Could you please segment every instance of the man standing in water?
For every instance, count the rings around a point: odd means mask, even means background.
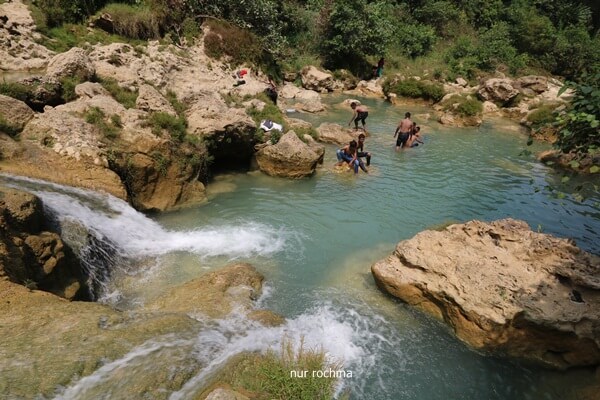
[[[366,136],[362,133],[358,135],[357,155],[359,162],[363,162],[359,159],[366,156],[366,166],[370,166],[371,157],[371,153],[369,152],[365,152],[364,149],[364,143]],[[366,169],[361,167],[366,173]]]
[[[351,107],[353,111],[353,115],[351,120],[348,124],[349,126],[353,120],[355,124],[355,130],[359,129],[358,128],[358,122],[362,120],[362,129],[366,132],[366,121],[365,121],[368,116],[368,110],[366,106],[360,105],[356,102],[352,102]]]
[[[412,132],[413,126],[413,121],[409,118],[411,118],[411,113],[406,111],[405,115],[405,119],[401,120],[396,129],[394,135],[394,139],[398,135],[396,143],[396,152],[402,147],[404,147]]]

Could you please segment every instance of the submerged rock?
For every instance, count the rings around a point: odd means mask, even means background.
[[[249,310],[253,300],[257,299],[260,294],[264,277],[251,265],[246,263],[239,263],[230,265],[197,278],[171,290],[163,296],[147,305],[146,310],[160,310],[164,312],[178,312],[190,314],[201,314],[217,318],[223,317],[232,311],[234,306],[240,306]]]
[[[290,131],[283,135],[277,144],[264,147],[256,153],[256,158],[259,168],[268,175],[292,178],[299,178],[309,176],[315,172],[318,162],[322,159],[324,151],[320,152],[320,146],[316,143],[312,143],[312,147],[300,140],[294,131]],[[317,152],[313,151],[314,147]]]
[[[562,368],[597,365],[600,361],[600,258],[580,250],[570,241],[531,231],[525,222],[509,219],[487,223],[476,221],[449,226],[442,231],[425,231],[408,240],[400,242],[391,256],[374,264],[371,269],[379,287],[404,301],[429,313],[451,325],[458,337],[475,348],[534,361],[550,367]]]

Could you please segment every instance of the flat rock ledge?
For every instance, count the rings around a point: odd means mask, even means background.
[[[475,221],[450,226],[440,231],[424,231],[410,239],[400,242],[392,255],[375,263],[371,268],[376,282],[382,290],[448,323],[460,339],[479,350],[529,360],[549,367],[561,369],[578,366],[592,366],[600,364],[600,258],[578,248],[571,240],[555,238],[551,235],[533,232],[525,222],[504,218],[490,223]]]

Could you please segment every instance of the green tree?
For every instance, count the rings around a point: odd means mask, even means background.
[[[367,0],[339,0],[334,3],[328,16],[324,29],[321,47],[321,53],[328,65],[332,67],[340,67],[358,65],[363,61],[365,56],[383,55],[396,30],[393,15],[393,7],[385,1],[368,2]]]

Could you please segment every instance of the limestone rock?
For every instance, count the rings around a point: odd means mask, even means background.
[[[1,2],[0,7],[0,70],[10,70],[14,71],[25,70],[37,70],[45,68],[49,60],[54,53],[35,41],[41,37],[37,32],[35,24],[27,5],[21,0],[14,0],[9,2]]]
[[[296,100],[294,107],[301,110],[312,113],[323,111],[325,108],[321,101],[321,96],[316,92],[312,90],[301,90],[294,96],[294,100]]]
[[[319,135],[318,140],[324,143],[330,143],[340,145],[344,145],[348,144],[352,140],[357,140],[358,136],[362,131],[342,127],[341,125],[333,123],[323,123],[316,129]]]
[[[82,80],[89,80],[94,76],[95,70],[90,59],[82,48],[73,47],[69,51],[57,55],[51,59],[48,65],[46,73],[49,77],[56,79],[76,77]]]
[[[293,99],[297,94],[301,92],[301,89],[294,85],[290,83],[286,83],[281,89],[279,93],[280,97],[284,99]]]
[[[261,170],[269,175],[291,178],[299,178],[312,175],[315,171],[317,164],[322,157],[311,149],[308,145],[301,141],[292,130],[283,135],[277,144],[265,147],[256,153],[256,157],[258,165]]]
[[[204,400],[249,400],[248,397],[230,389],[219,388],[212,391]]]
[[[0,187],[0,277],[6,276],[13,282],[48,291],[69,299],[87,299],[89,295],[83,274],[78,261],[71,251],[65,247],[59,235],[54,232],[43,230],[45,218],[41,201],[33,195],[17,190]]]
[[[332,75],[328,73],[321,71],[313,66],[307,66],[302,69],[301,74],[302,84],[305,89],[317,91],[317,92],[324,91],[329,91],[333,90],[334,83],[334,79]]]
[[[519,94],[519,91],[512,86],[512,81],[508,79],[492,78],[485,81],[477,93],[483,101],[491,101],[506,104]]]
[[[182,335],[197,329],[198,322],[182,314],[157,313],[150,315],[139,312],[129,314],[116,311],[108,306],[91,302],[67,301],[49,293],[36,290],[32,291],[11,282],[0,280],[0,312],[3,321],[0,325],[0,353],[7,362],[0,363],[0,385],[3,389],[3,397],[30,399],[38,397],[55,397],[60,389],[73,384],[81,378],[89,375],[108,362],[117,360],[148,341],[164,335]],[[178,391],[188,378],[201,368],[193,355],[193,346],[178,350],[188,352],[189,356],[181,357],[164,348],[146,362],[155,363],[171,360],[176,367],[165,369],[145,369],[139,372],[128,371],[127,385],[115,385],[111,390],[111,396],[117,398],[137,398],[141,390],[150,393]],[[107,393],[92,387],[87,394],[94,398],[101,397]],[[15,368],[13,363],[18,363],[19,367]],[[113,376],[108,379],[119,379]]]
[[[165,97],[152,86],[145,84],[140,86],[136,103],[136,108],[149,112],[164,112],[173,116],[176,116],[177,114],[173,107]]]
[[[518,78],[516,82],[522,90],[527,89],[532,90],[536,94],[543,93],[549,89],[548,80],[546,77],[540,76],[531,75],[529,76],[525,76]]]
[[[477,115],[473,116],[465,116],[457,115],[449,111],[441,113],[438,117],[438,122],[444,125],[450,126],[461,127],[474,127],[479,126],[483,123],[481,117]]]
[[[499,110],[498,106],[494,103],[490,101],[484,101],[483,104],[483,113],[486,114],[495,113],[499,111]]]
[[[97,83],[87,82],[79,84],[75,87],[75,94],[79,97],[88,98],[92,98],[101,95],[106,96],[110,96],[110,94],[101,84]]]
[[[380,83],[380,79],[375,80],[369,80],[365,81],[365,80],[359,82],[354,90],[360,92],[361,95],[369,97],[378,97],[383,98],[384,94],[383,89]]]
[[[402,300],[423,310],[450,324],[459,338],[478,349],[530,360],[555,368],[596,365],[600,363],[600,258],[580,250],[572,241],[534,232],[522,221],[506,219],[487,223],[476,221],[449,226],[442,231],[425,231],[408,240],[400,242],[391,256],[374,264],[371,269],[379,287]]]
[[[469,84],[468,83],[464,78],[460,77],[457,77],[455,81],[457,85],[462,86],[460,87],[465,87]]]
[[[234,306],[250,309],[253,300],[257,299],[261,292],[263,277],[252,265],[244,263],[233,264],[195,279],[171,290],[163,296],[147,305],[147,310],[159,310],[163,312],[176,312],[190,314],[200,314],[215,318],[222,318],[231,312]]]
[[[35,113],[26,104],[21,101],[4,95],[0,95],[0,118],[2,118],[6,124],[18,131],[21,131],[28,121],[32,119]]]

